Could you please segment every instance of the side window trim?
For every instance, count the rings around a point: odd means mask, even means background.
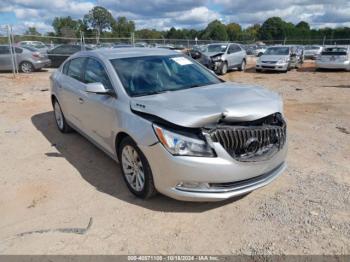
[[[111,78],[108,72],[108,70],[106,70],[106,67],[102,61],[100,61],[100,59],[93,57],[87,56],[86,59],[84,67],[84,71],[83,78],[85,84],[86,82],[85,78],[86,72],[86,67],[88,63],[88,61],[89,59],[94,60],[100,64],[103,68],[109,82],[112,88],[112,90],[116,95],[116,91],[113,84],[111,80]]]
[[[85,71],[86,66],[88,59],[87,61],[87,57],[81,56],[82,57],[77,57],[69,60],[69,61],[66,62],[69,63],[66,76],[68,76],[68,77],[77,81],[81,83],[84,83]],[[71,61],[75,60],[78,59],[82,59],[84,60],[82,64],[82,68],[80,74],[80,80],[77,79],[73,77],[68,74],[71,63]]]

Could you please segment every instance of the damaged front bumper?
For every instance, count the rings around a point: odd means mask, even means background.
[[[173,156],[159,143],[152,146],[146,146],[141,148],[148,160],[152,170],[156,189],[161,193],[168,196],[179,200],[190,201],[218,201],[245,194],[266,185],[282,174],[286,167],[285,161],[287,152],[287,143],[285,143],[282,149],[269,159],[265,161],[255,162],[241,162],[234,159],[223,147],[220,143],[213,143],[217,157],[203,157]]]

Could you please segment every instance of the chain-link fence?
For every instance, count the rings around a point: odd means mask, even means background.
[[[57,67],[67,58],[74,53],[83,50],[87,50],[99,48],[142,47],[160,47],[174,49],[189,49],[194,46],[211,44],[212,43],[221,43],[224,41],[212,40],[190,39],[168,39],[164,38],[156,39],[144,39],[138,38],[133,34],[128,37],[121,38],[91,37],[85,37],[83,33],[77,34],[73,32],[67,37],[61,37],[45,35],[19,35],[12,32],[11,26],[0,26],[0,70],[6,69],[12,71],[14,76],[18,73],[19,69],[23,71],[21,66],[23,62],[23,53],[28,53],[28,51],[21,53],[18,47],[29,50],[32,54],[33,61],[39,63],[47,68],[48,64],[42,61],[49,61],[53,67]],[[323,46],[334,45],[350,45],[350,39],[292,39],[284,38],[286,39],[273,40],[247,39],[243,41],[236,41],[234,42],[249,46],[262,45],[270,46],[273,45],[319,45]],[[40,66],[37,66],[33,69],[40,69]]]

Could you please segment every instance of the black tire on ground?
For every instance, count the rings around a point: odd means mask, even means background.
[[[223,62],[221,65],[219,72],[220,75],[225,75],[227,73],[228,69],[228,67],[227,62]]]
[[[263,71],[260,69],[255,69],[255,71],[259,73]]]
[[[55,122],[60,132],[65,133],[69,133],[73,131],[73,130],[67,122],[61,109],[61,107],[59,103],[55,98],[53,101],[53,105]]]
[[[239,71],[243,71],[244,72],[246,68],[246,61],[243,59],[241,64],[238,69]]]
[[[28,62],[29,61],[26,61],[22,62],[19,66],[20,71],[24,73],[30,73],[34,71],[35,71],[35,69],[32,63]]]
[[[134,141],[129,137],[125,137],[120,144],[119,148],[117,149],[121,170],[126,184],[131,193],[138,197],[143,199],[147,199],[157,194],[154,184],[153,179],[153,175],[148,161],[145,156]],[[124,168],[124,164],[128,165],[127,161],[123,160],[127,158],[122,157],[123,151],[127,146],[132,148],[137,152],[138,158],[142,164],[142,169],[144,176],[144,184],[141,190],[135,190],[128,180],[125,173]]]

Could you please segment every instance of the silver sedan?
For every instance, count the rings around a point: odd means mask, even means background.
[[[116,50],[105,50],[101,49],[87,52],[80,52],[70,57],[51,77],[51,100],[53,105],[55,119],[59,130],[65,133],[73,129],[81,133],[120,164],[124,179],[130,191],[138,197],[147,198],[158,192],[176,199],[191,201],[217,201],[244,194],[266,185],[282,174],[286,167],[287,141],[286,122],[283,115],[282,100],[278,95],[259,87],[247,86],[224,81],[200,64],[186,56],[170,50],[155,48],[125,48]]]

